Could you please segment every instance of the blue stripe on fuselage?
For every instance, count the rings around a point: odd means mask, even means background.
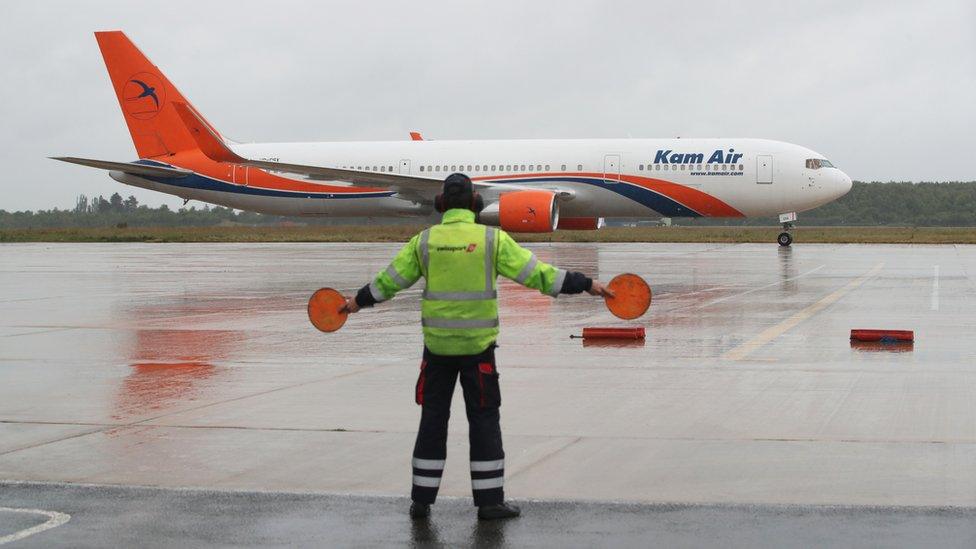
[[[572,182],[588,184],[614,192],[641,204],[666,217],[703,217],[700,213],[689,208],[666,196],[660,194],[652,190],[622,181],[616,181],[610,182],[604,179],[573,176],[546,176],[533,178],[497,180],[493,182],[501,184],[520,183],[557,182]]]

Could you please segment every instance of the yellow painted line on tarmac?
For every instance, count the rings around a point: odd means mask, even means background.
[[[794,314],[780,323],[763,331],[752,339],[726,352],[720,357],[724,360],[742,360],[752,353],[842,298],[846,294],[860,286],[880,271],[885,263],[877,264],[866,273],[839,289]]]

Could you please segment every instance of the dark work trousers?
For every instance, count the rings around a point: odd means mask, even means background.
[[[413,476],[412,499],[417,502],[430,504],[435,502],[445,463],[448,426],[451,403],[456,381],[460,376],[469,428],[470,460],[473,499],[476,506],[491,505],[503,502],[504,455],[499,420],[500,394],[493,343],[487,350],[477,355],[449,356],[435,355],[425,348],[416,390],[416,402],[423,407],[413,457]]]

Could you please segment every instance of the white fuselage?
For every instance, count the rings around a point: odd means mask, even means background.
[[[454,172],[463,172],[476,180],[529,188],[571,189],[576,196],[560,205],[562,217],[646,218],[677,217],[709,205],[682,202],[692,189],[720,201],[746,217],[805,211],[837,199],[851,189],[851,178],[834,167],[810,167],[809,159],[825,160],[823,156],[809,149],[788,143],[761,139],[676,139],[491,140],[477,141],[416,141],[234,144],[233,149],[243,157],[285,163],[393,173],[441,179]],[[220,189],[170,185],[129,175],[113,174],[120,181],[181,196],[248,210],[285,215],[374,216],[395,215],[424,215],[430,212],[430,204],[391,193],[338,193],[331,199],[302,192],[269,194],[233,191],[255,186],[250,175],[255,168],[229,168]],[[660,196],[639,185],[645,178],[676,190],[679,198]],[[274,173],[278,176],[297,179],[294,175]],[[486,200],[497,199],[489,191]],[[346,184],[322,181],[332,186]]]

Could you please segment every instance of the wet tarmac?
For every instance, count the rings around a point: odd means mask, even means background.
[[[635,324],[618,321],[594,298],[564,296],[554,300],[506,282],[500,290],[502,333],[497,354],[502,378],[507,494],[516,499],[685,504],[976,507],[976,349],[970,344],[976,323],[976,246],[816,245],[798,243],[788,250],[771,245],[584,244],[532,245],[540,258],[606,279],[628,270],[646,277],[656,294],[649,314]],[[0,245],[0,479],[34,481],[387,496],[409,491],[409,459],[419,413],[412,396],[420,356],[419,288],[352,318],[341,332],[317,333],[304,317],[307,296],[321,285],[353,291],[390,260],[395,244],[80,244]],[[461,406],[456,408],[442,495],[468,496],[466,433]],[[608,345],[569,339],[584,327],[642,325],[648,332],[644,344]],[[847,338],[852,328],[913,329],[917,339],[912,346],[852,345]]]
[[[469,501],[450,499],[438,502],[430,519],[411,521],[403,510],[410,504],[406,498],[350,496],[318,494],[224,491],[78,485],[0,484],[4,499],[16,506],[59,507],[69,520],[61,525],[21,540],[22,547],[177,547],[198,546],[261,547],[284,545],[295,547],[719,547],[911,547],[972,548],[976,542],[976,509],[654,504],[631,504],[592,502],[522,502],[524,517],[507,521],[477,521]],[[0,535],[29,525],[12,523],[17,514],[0,512]],[[33,524],[41,524],[47,517],[34,515]]]

